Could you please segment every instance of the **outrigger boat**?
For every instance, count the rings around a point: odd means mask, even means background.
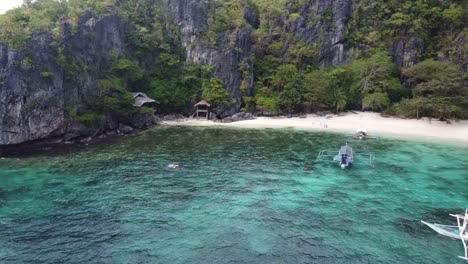
[[[356,131],[354,135],[354,136],[360,140],[365,139],[379,139],[378,137],[374,136],[370,136],[368,135],[366,127],[365,127],[361,125]]]
[[[337,150],[324,150],[320,152],[316,158],[316,162],[331,162],[336,163],[343,169],[349,167],[353,164],[362,164],[374,167],[375,163],[375,159],[371,154],[365,153],[358,153],[354,152],[351,146],[346,143],[346,144],[339,149],[337,154],[333,154]],[[357,159],[357,163],[356,161],[355,157]]]
[[[367,129],[361,125],[356,131],[355,136],[360,139],[362,139],[366,137],[367,135]]]
[[[442,235],[461,240],[463,244],[465,252],[465,256],[458,256],[462,259],[468,260],[468,206],[464,215],[460,214],[450,214],[450,216],[457,218],[457,226],[452,226],[444,225],[433,223],[428,223],[424,221],[420,221],[424,224],[428,226],[432,229],[438,233]]]

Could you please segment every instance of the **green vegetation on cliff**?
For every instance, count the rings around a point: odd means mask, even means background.
[[[324,8],[320,9],[307,0],[231,0],[227,1],[217,0],[202,1],[192,0],[193,8],[206,15],[205,26],[197,31],[193,44],[208,49],[218,48],[221,39],[226,38],[228,44],[223,48],[226,53],[233,51],[239,30],[249,30],[251,39],[251,63],[253,67],[253,89],[243,98],[242,110],[273,114],[326,110],[338,112],[351,109],[379,111],[409,117],[468,118],[468,89],[466,83],[468,39],[468,7],[463,0],[417,0],[413,1],[349,0],[339,15],[331,1],[320,0]],[[135,111],[131,106],[131,99],[126,90],[141,91],[158,100],[165,111],[189,111],[191,104],[203,97],[215,106],[230,102],[229,94],[225,90],[227,84],[216,76],[215,65],[202,65],[188,61],[186,57],[188,47],[184,48],[181,41],[181,29],[173,17],[175,11],[169,0],[36,0],[25,0],[23,6],[9,11],[0,17],[0,41],[15,49],[28,53],[27,43],[34,34],[49,34],[53,39],[55,62],[65,70],[65,82],[78,86],[85,82],[80,75],[89,66],[78,58],[64,52],[63,42],[67,34],[76,35],[79,22],[88,11],[97,15],[83,22],[91,28],[99,17],[116,13],[120,16],[125,43],[124,49],[109,52],[106,56],[107,66],[100,69],[94,82],[95,90],[92,96],[86,100],[87,109],[73,113],[77,119],[87,123],[95,122],[109,110],[127,114]],[[345,60],[331,63],[328,57],[335,46],[342,49]],[[27,56],[21,65],[26,71],[35,65]],[[330,43],[337,31],[344,35],[335,43]],[[244,79],[240,87],[234,87],[243,93],[248,85]],[[52,78],[49,71],[43,71],[43,78]],[[345,27],[341,29],[338,21],[344,21]],[[239,65],[239,70],[246,76],[245,70]],[[245,52],[237,48],[236,52]]]

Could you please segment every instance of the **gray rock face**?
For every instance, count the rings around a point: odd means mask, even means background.
[[[65,66],[59,67],[56,62],[57,50],[52,44],[54,40],[49,34],[33,35],[26,45],[26,51],[11,50],[4,44],[0,44],[0,145],[15,144],[67,134],[70,137],[78,137],[80,133],[86,136],[89,131],[83,128],[67,125],[67,114],[75,113],[85,107],[84,103],[94,87],[93,82],[98,78],[99,70],[106,67],[109,63],[109,52],[113,50],[118,53],[122,53],[124,45],[119,16],[113,15],[99,19],[91,13],[87,13],[79,22],[77,32],[73,35],[68,32],[66,23],[63,27],[66,35],[60,44],[64,50],[66,58]],[[73,78],[66,77],[63,68],[80,61]]]
[[[394,43],[392,49],[390,53],[393,57],[398,68],[408,68],[416,64],[417,60],[417,55],[423,52],[423,48],[420,43],[418,43],[415,37],[410,37],[408,41],[401,39],[395,42]]]
[[[313,63],[318,63],[322,66],[339,66],[352,60],[352,52],[358,49],[353,44],[348,42],[347,35],[361,29],[357,28],[350,28],[347,24],[354,14],[356,8],[355,4],[362,4],[363,1],[341,0],[312,0],[305,1],[296,14],[297,17],[291,21],[291,10],[288,11],[283,19],[284,26],[282,32],[290,34],[282,50],[282,54],[284,58],[289,54],[291,44],[296,44],[302,42],[309,46],[314,47],[316,54],[313,59]],[[398,69],[409,68],[418,62],[418,57],[423,53],[427,45],[421,40],[418,40],[417,32],[410,33],[404,32],[400,32],[400,36],[396,37],[392,45],[389,45],[388,50]],[[447,54],[443,55],[442,59],[447,60],[451,60],[461,65],[466,65],[461,59],[465,53],[461,43],[467,43],[466,39],[460,37],[460,45],[457,44],[456,54],[452,58]],[[372,15],[373,8],[369,7],[364,15]],[[371,6],[373,1],[366,1],[365,4]],[[373,21],[369,21],[369,26],[372,26]]]
[[[66,142],[68,142],[81,139],[81,138],[92,137],[97,135],[100,133],[100,129],[87,127],[85,125],[74,122],[68,122],[65,135],[63,137]]]
[[[124,53],[124,38],[120,19],[117,14],[100,18],[96,17],[92,12],[87,12],[78,23],[78,28],[76,33],[72,35],[67,29],[68,25],[64,25],[66,34],[64,41],[65,53],[68,63],[73,64],[70,74],[64,81],[63,85],[65,90],[65,103],[69,111],[74,113],[86,110],[85,102],[89,95],[95,88],[94,81],[99,78],[102,69],[109,67],[111,59],[109,55],[111,51],[119,55]]]
[[[183,121],[187,119],[186,117],[180,114],[174,114],[172,115],[168,115],[160,117],[160,120],[163,121]]]
[[[252,120],[256,118],[252,113],[240,112],[229,117],[219,120],[219,122],[228,123],[240,121],[245,120]]]
[[[147,128],[158,123],[158,119],[152,114],[146,114],[142,113],[144,114],[134,114],[129,121],[132,126],[136,128]]]
[[[95,87],[94,83],[109,66],[111,61],[110,53],[118,55],[128,55],[121,20],[117,14],[99,18],[91,12],[87,12],[80,20],[74,34],[67,23],[62,24],[64,38],[55,41],[49,34],[33,35],[26,45],[25,51],[14,50],[0,43],[0,145],[7,145],[64,135],[69,139],[91,136],[106,131],[117,131],[121,122],[139,128],[147,127],[157,122],[153,116],[136,116],[124,122],[117,117],[108,114],[102,121],[99,128],[90,129],[72,122],[70,116],[87,110],[87,101]],[[239,29],[216,33],[210,39],[214,43],[207,43],[208,18],[213,5],[213,1],[199,0],[174,0],[167,2],[169,24],[175,23],[179,27],[181,44],[185,49],[187,61],[213,66],[215,75],[221,79],[232,100],[231,104],[221,105],[216,109],[217,117],[223,118],[239,112],[242,96],[253,95],[253,62],[256,53],[261,51],[254,51],[251,39],[251,31],[259,26],[259,19],[247,4],[243,16],[248,25]],[[350,53],[357,48],[347,41],[346,35],[356,29],[347,28],[347,24],[355,8],[353,0],[308,0],[298,5],[288,0],[282,16],[275,22],[278,27],[269,34],[270,41],[286,40],[280,54],[284,58],[291,54],[291,47],[299,43],[313,48],[315,54],[309,58],[310,64],[326,66],[339,66],[352,60]],[[409,67],[417,63],[426,46],[422,40],[418,40],[416,33],[402,33],[387,49],[399,69]],[[461,32],[456,38],[454,55],[449,50],[441,52],[440,56],[464,66],[464,71],[468,73],[468,65],[466,61],[466,47],[468,40]],[[63,51],[65,62],[56,61],[58,47]],[[374,11],[370,7],[366,12],[370,14]]]
[[[197,37],[206,27],[208,23],[207,19],[210,6],[207,1],[191,0],[175,0],[169,4],[174,13],[174,19],[180,28],[182,45],[186,50],[187,61],[198,63],[210,66],[214,66],[214,74],[222,80],[229,95],[235,101],[232,104],[220,106],[216,111],[219,117],[224,117],[229,116],[235,113],[240,109],[242,96],[252,94],[253,84],[253,64],[250,58],[252,54],[250,40],[250,30],[246,29],[242,29],[236,32],[228,32],[218,33],[216,46],[206,45]],[[245,9],[246,15],[255,24],[255,19],[249,9]],[[234,42],[234,46],[228,45]]]
[[[33,36],[27,45],[28,53],[11,50],[4,44],[0,44],[0,145],[13,144],[40,139],[62,134],[65,128],[64,105],[63,72],[49,55],[55,52],[50,46],[52,39],[47,35]]]
[[[133,132],[134,129],[131,127],[126,125],[120,124],[118,130],[119,132],[124,134],[128,134],[132,132]]]
[[[350,48],[344,45],[345,39],[345,31],[346,21],[348,20],[352,10],[352,0],[318,0],[316,1],[308,1],[300,8],[298,17],[292,21],[285,21],[284,32],[291,32],[291,36],[285,44],[283,51],[283,55],[287,55],[288,47],[291,43],[303,42],[307,45],[316,47],[318,54],[316,60],[323,66],[339,66],[347,61],[346,51]]]

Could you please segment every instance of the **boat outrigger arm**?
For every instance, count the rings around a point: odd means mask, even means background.
[[[465,215],[455,214],[457,215],[449,214],[452,216],[457,218],[458,230],[459,228],[460,234],[460,238],[463,244],[465,252],[465,256],[458,256],[463,259],[468,260],[468,206],[465,211]]]
[[[451,214],[449,215],[457,218],[457,226],[450,226],[437,224],[433,224],[422,221],[421,222],[428,226],[432,229],[438,233],[442,235],[461,240],[464,246],[465,256],[459,256],[461,259],[468,260],[468,208],[467,208],[464,215],[460,214]]]
[[[342,156],[345,155],[346,157],[346,163],[345,167],[347,167],[351,164],[365,165],[373,167],[375,166],[375,160],[374,156],[368,153],[358,152],[354,152],[350,146],[346,144],[346,145],[341,147],[339,151],[329,149],[320,151],[316,158],[315,162],[324,162],[337,163],[342,166]]]

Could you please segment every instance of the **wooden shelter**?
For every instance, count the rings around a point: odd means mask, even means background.
[[[206,117],[207,120],[209,120],[210,110],[210,104],[203,100],[201,100],[201,101],[194,105],[194,106],[196,109],[196,110],[193,116],[196,116],[198,119],[201,115],[201,117]]]
[[[145,105],[146,104],[150,104],[148,105],[154,106],[160,103],[155,100],[150,98],[145,94],[141,92],[132,92],[134,93],[130,93],[134,98],[135,99],[134,106],[137,107],[141,107]]]

